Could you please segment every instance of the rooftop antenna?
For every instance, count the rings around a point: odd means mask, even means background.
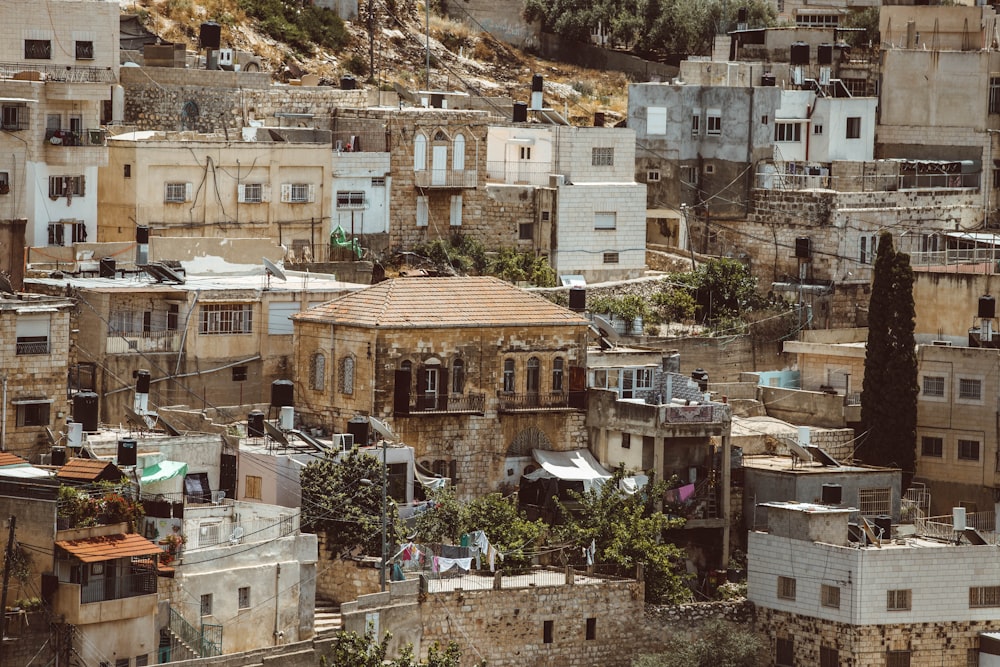
[[[262,260],[264,266],[268,289],[270,286],[270,282],[272,275],[283,281],[287,281],[287,277],[283,270],[276,264],[265,257]]]

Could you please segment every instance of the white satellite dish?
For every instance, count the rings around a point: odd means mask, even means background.
[[[266,258],[262,258],[263,264],[267,273],[276,277],[283,281],[287,280],[286,275],[282,269],[273,262]]]
[[[400,441],[398,437],[387,424],[376,418],[369,416],[368,419],[370,424],[374,430],[387,440],[396,442]]]
[[[620,336],[615,329],[613,324],[600,315],[592,314],[591,318],[600,331],[601,335],[610,341],[616,343],[620,341]]]

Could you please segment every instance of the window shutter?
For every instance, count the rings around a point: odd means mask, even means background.
[[[270,188],[270,184],[265,183],[261,185],[261,201],[267,203],[265,202],[270,202],[271,196]]]
[[[465,140],[463,134],[456,135],[453,145],[453,170],[458,171],[464,171],[465,155]]]
[[[428,226],[429,219],[428,200],[427,196],[421,196],[417,198],[416,225],[419,227],[424,227]]]
[[[307,199],[308,203],[315,203],[315,184],[308,184],[308,192]]]
[[[291,183],[285,183],[281,185],[281,202],[285,203],[289,203],[291,201],[292,187]]]
[[[451,207],[450,226],[461,226],[462,222],[462,195],[456,195],[451,197]]]
[[[414,143],[414,171],[422,171],[426,169],[426,138],[422,135],[418,134],[415,138]]]
[[[78,196],[85,196],[85,176],[78,176],[79,181]]]
[[[238,184],[238,203],[245,203],[246,201],[245,188],[245,184]]]
[[[193,199],[193,183],[185,183],[185,202],[191,202]]]

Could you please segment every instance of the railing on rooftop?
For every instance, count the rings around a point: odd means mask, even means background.
[[[522,184],[538,186],[550,186],[550,177],[553,173],[553,165],[547,162],[522,160],[512,160],[510,161],[488,161],[486,178],[487,182],[495,182],[511,184]]]
[[[954,540],[957,536],[952,515],[943,515],[930,517],[919,517],[915,519],[914,524],[919,535],[941,539]],[[994,511],[985,511],[983,512],[970,512],[966,514],[965,527],[974,529],[978,532],[991,544],[997,543],[996,524],[996,516]]]
[[[47,64],[36,62],[4,63],[0,62],[0,79],[13,79],[17,75],[30,72],[40,72],[47,81],[78,83],[104,83],[111,84],[116,82],[115,73],[110,67],[106,68],[89,66],[79,66]]]
[[[974,248],[948,249],[947,250],[910,253],[910,262],[912,266],[948,266],[971,265],[988,265],[988,273],[994,273],[998,262],[1000,262],[1000,247],[985,246]],[[975,272],[983,272],[980,268]]]
[[[157,573],[151,569],[150,570],[112,578],[91,578],[87,584],[81,586],[81,604],[87,604],[147,595],[155,595],[157,591]]]
[[[46,130],[45,139],[48,144],[54,146],[70,147],[91,146],[107,146],[107,134],[106,130],[97,128],[79,129],[54,129],[50,128]]]
[[[333,134],[332,145],[334,152],[341,154],[357,153],[385,152],[389,151],[389,140],[387,131],[360,131],[356,132],[346,131],[335,131]]]
[[[816,173],[786,173],[761,171],[756,174],[756,187],[771,190],[788,190],[829,189],[841,192],[876,192],[918,189],[978,189],[980,184],[980,173],[931,174],[919,173],[895,174],[873,174],[854,176],[832,176],[828,173]]]

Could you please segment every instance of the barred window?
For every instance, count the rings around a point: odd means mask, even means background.
[[[1000,113],[1000,77],[991,77],[989,81],[989,103],[988,112],[991,114],[996,114]]]
[[[242,185],[242,196],[239,198],[242,203],[263,203],[263,187],[261,183],[247,183]]]
[[[240,587],[238,590],[238,608],[242,610],[243,609],[247,609],[251,607],[250,598],[250,586]]]
[[[981,380],[977,379],[964,378],[960,378],[959,383],[959,398],[969,400],[981,400],[982,396],[981,389]]]
[[[592,166],[614,166],[614,147],[594,147],[592,150]]]
[[[49,197],[52,198],[76,196],[84,196],[85,192],[85,180],[83,176],[49,176]]]
[[[310,364],[310,386],[317,391],[323,391],[325,387],[325,357],[323,353],[317,352],[311,357]]]
[[[340,381],[341,393],[348,395],[352,395],[354,390],[354,382],[355,362],[353,357],[346,356],[341,359],[340,370]]]
[[[936,397],[944,397],[945,393],[945,378],[941,376],[924,376],[923,381],[923,393],[925,396]]]
[[[891,488],[868,488],[866,489],[859,489],[859,509],[861,514],[865,516],[873,516],[878,515],[891,514],[892,510]]]
[[[303,203],[309,201],[309,185],[305,184],[291,184],[291,191],[289,201],[293,203]]]
[[[821,587],[821,602],[823,606],[838,609],[840,608],[840,588],[838,587],[824,584]]]
[[[911,653],[907,650],[903,650],[901,651],[888,651],[887,654],[886,667],[910,667],[910,659]]]
[[[796,600],[796,579],[782,576],[779,576],[777,582],[777,596],[779,599],[792,600]]]
[[[887,590],[887,602],[886,607],[887,611],[907,611],[911,609],[911,589]]]
[[[187,199],[187,192],[188,188],[186,183],[173,182],[173,183],[165,183],[165,190],[164,201],[167,203],[184,203]]]
[[[977,461],[980,459],[980,444],[977,440],[958,439],[958,460]]]
[[[995,607],[1000,607],[1000,586],[985,586],[981,587],[970,587],[969,592],[969,608]]]
[[[200,314],[199,333],[208,335],[223,334],[247,334],[252,333],[252,304],[208,304],[200,306]]]
[[[820,651],[820,667],[839,667],[840,665],[838,649],[826,646],[821,646]]]

